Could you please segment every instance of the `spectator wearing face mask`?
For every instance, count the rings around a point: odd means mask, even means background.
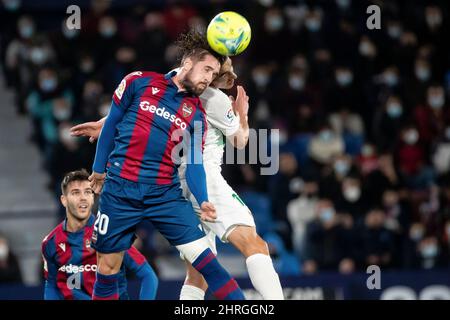
[[[320,271],[326,270],[333,271],[340,271],[343,273],[348,273],[353,271],[355,267],[354,253],[354,243],[353,232],[349,229],[345,227],[345,223],[341,222],[341,217],[337,214],[331,201],[327,199],[323,198],[316,204],[315,218],[307,224],[306,235],[306,244],[304,256],[304,267],[308,271],[312,265]]]
[[[82,166],[86,167],[90,165],[95,154],[95,144],[91,144],[86,140],[71,136],[70,129],[74,124],[68,121],[64,121],[59,124],[58,128],[58,140],[52,149],[49,162],[49,171],[51,179],[49,186],[50,190],[54,192],[55,197],[59,200],[60,192],[60,184],[65,174],[82,165]],[[64,208],[60,205],[60,214],[62,215],[66,214]]]
[[[425,152],[422,146],[419,142],[420,137],[417,128],[413,126],[405,126],[400,134],[400,141],[396,150],[395,154],[397,166],[398,166],[401,178],[407,187],[416,190],[423,190],[431,186],[435,180],[435,174],[433,168],[427,165],[427,161]]]
[[[360,224],[364,212],[366,212],[368,208],[368,202],[366,198],[366,194],[364,189],[363,189],[361,181],[358,175],[353,174],[344,178],[341,184],[339,192],[335,203],[337,211],[343,214],[348,215],[347,219],[349,219],[351,223],[356,225]]]
[[[357,168],[354,166],[352,158],[346,154],[339,154],[334,157],[333,160],[329,166],[325,167],[321,174],[319,183],[321,196],[331,199],[335,203],[338,199],[341,192],[341,186],[344,179],[350,174],[356,172]]]
[[[449,121],[444,131],[436,140],[437,140],[433,146],[432,151],[431,159],[435,170],[438,175],[442,175],[446,174],[450,172],[450,121]]]
[[[94,36],[91,47],[94,54],[94,60],[99,66],[101,68],[114,59],[114,56],[117,50],[122,44],[122,40],[118,32],[118,27],[116,19],[112,16],[104,16],[98,21],[98,25],[97,32]]]
[[[292,239],[294,250],[299,257],[302,258],[305,250],[305,236],[307,224],[312,221],[315,216],[315,209],[318,201],[319,191],[317,182],[313,180],[305,180],[302,189],[299,194],[299,196],[288,203],[287,210],[287,217],[292,227]]]
[[[421,140],[425,146],[430,146],[434,139],[443,134],[446,127],[446,121],[450,121],[450,108],[446,105],[444,88],[440,85],[435,83],[427,88],[425,105],[420,104],[416,106],[413,112],[414,117]],[[426,152],[430,151],[427,147]]]
[[[390,189],[398,189],[401,185],[400,179],[398,175],[397,171],[394,165],[393,157],[391,153],[383,153],[379,155],[376,168],[369,174],[368,174],[364,180],[364,188],[369,199],[368,200],[370,204],[374,205],[379,205],[382,201],[382,195],[385,190]]]
[[[287,207],[289,202],[295,198],[301,188],[302,182],[296,158],[293,154],[284,152],[280,154],[279,165],[279,172],[271,178],[269,185],[269,194],[272,205],[272,215],[277,221],[280,226],[283,226],[283,231],[280,231],[287,248],[290,250],[292,249],[292,242],[291,240],[292,228],[287,217]]]
[[[8,240],[4,236],[0,235],[0,284],[13,283],[18,284],[22,283],[22,279],[21,272],[18,261],[16,255],[12,251],[9,244]]]
[[[361,109],[362,103],[362,99],[359,94],[360,91],[355,82],[353,70],[347,66],[336,66],[334,74],[334,80],[326,91],[325,94],[324,109],[328,112],[335,112],[345,108],[351,111],[356,111]]]
[[[310,158],[320,167],[331,164],[335,156],[344,153],[345,147],[343,138],[332,130],[329,124],[325,123],[325,124],[320,125],[315,135],[311,138],[308,149],[308,153]]]
[[[405,97],[405,101],[407,105],[412,106],[416,106],[422,104],[426,101],[426,89],[430,86],[433,76],[431,65],[429,60],[421,57],[417,57],[414,62],[413,67],[412,74],[407,78],[405,86],[408,88],[408,93]]]
[[[61,24],[61,29],[53,36],[52,40],[52,44],[55,49],[56,58],[60,66],[65,69],[70,71],[72,74],[76,72],[75,66],[77,65],[77,61],[78,55],[73,53],[79,52],[80,48],[83,48],[83,41],[79,38],[81,37],[81,33],[80,29],[69,29],[67,26],[67,22],[65,18]]]
[[[426,235],[423,239],[418,242],[415,249],[415,253],[413,265],[416,268],[424,269],[428,270],[433,269],[442,268],[447,266],[447,261],[445,261],[445,253],[442,248],[440,243],[436,236],[432,235]]]
[[[375,207],[367,212],[364,219],[364,224],[359,229],[359,234],[358,247],[360,250],[360,262],[364,270],[370,265],[377,265],[384,269],[392,266],[392,261],[394,252],[394,244],[392,232],[385,227],[386,218],[386,214],[381,208]]]
[[[385,227],[392,232],[394,248],[394,254],[392,260],[393,267],[403,267],[403,250],[404,240],[408,235],[412,217],[412,209],[409,202],[405,198],[401,198],[400,192],[392,188],[383,191],[381,207],[386,214]]]
[[[36,85],[34,89],[27,98],[27,106],[32,118],[34,129],[34,139],[45,154],[46,162],[48,162],[52,146],[58,142],[58,132],[57,127],[58,123],[69,120],[72,116],[73,98],[72,92],[64,86],[56,71],[50,67],[45,67],[39,71]]]
[[[403,123],[406,117],[406,112],[402,101],[398,95],[390,95],[383,106],[380,106],[373,117],[372,130],[373,139],[377,146],[382,151],[392,151],[396,140],[391,137],[397,137],[402,123]]]

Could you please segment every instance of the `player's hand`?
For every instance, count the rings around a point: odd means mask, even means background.
[[[99,173],[93,172],[89,177],[90,185],[94,192],[94,193],[98,194],[101,192],[104,182],[106,175],[106,173],[101,174]]]
[[[237,96],[235,100],[234,97],[230,96],[230,100],[232,101],[232,105],[235,112],[241,117],[245,117],[248,115],[249,103],[249,98],[246,93],[246,92],[242,86],[237,86]]]
[[[88,122],[77,125],[71,128],[70,131],[72,136],[84,136],[89,137],[89,141],[92,143],[97,140],[100,134],[104,122],[104,118],[100,120],[95,122]]]
[[[200,218],[204,221],[213,222],[217,217],[216,210],[213,204],[205,201],[206,202],[203,202],[200,209],[201,209]]]

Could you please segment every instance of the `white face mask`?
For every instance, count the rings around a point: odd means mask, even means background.
[[[336,74],[336,80],[339,85],[344,87],[349,85],[352,83],[353,79],[353,74],[349,72],[340,72]]]
[[[344,188],[343,194],[345,199],[350,202],[354,202],[358,201],[361,195],[361,189],[357,187],[349,187],[345,189]]]
[[[7,256],[8,258],[9,253],[9,249],[7,245],[0,245],[0,260],[6,260]]]
[[[370,43],[366,41],[362,41],[364,42],[360,42],[359,47],[359,53],[363,56],[369,56],[372,52],[372,47]]]
[[[59,121],[64,121],[68,120],[71,116],[71,112],[70,108],[55,108],[53,112],[54,117]]]
[[[295,76],[290,76],[289,79],[289,86],[294,90],[301,90],[303,89],[305,84],[305,80],[303,77]]]
[[[445,101],[444,96],[439,94],[440,95],[433,95],[428,98],[428,104],[434,109],[441,109],[443,106]]]
[[[305,21],[305,26],[309,31],[314,32],[319,31],[321,28],[322,21],[320,19],[314,18],[310,18]]]
[[[326,209],[322,209],[319,216],[320,218],[323,222],[327,222],[333,219],[335,212],[333,208],[324,208]]]
[[[388,29],[388,34],[391,38],[396,39],[398,39],[402,33],[402,31],[401,27],[400,27],[396,25],[392,26],[389,26]]]
[[[428,244],[421,249],[421,253],[424,258],[435,258],[438,253],[438,248],[436,244]]]
[[[424,233],[423,229],[419,228],[414,228],[416,229],[412,229],[410,233],[410,238],[414,241],[420,241],[423,237]]]
[[[409,130],[404,136],[404,140],[407,144],[412,145],[413,145],[417,142],[419,138],[419,134],[418,134],[417,130]]]
[[[270,79],[268,74],[259,72],[253,74],[253,79],[257,86],[264,87],[267,85]]]
[[[396,86],[398,83],[398,78],[396,74],[392,72],[388,72],[390,73],[385,73],[384,78],[384,83],[390,87]]]
[[[418,79],[423,82],[429,80],[431,73],[429,68],[422,67],[418,67],[416,68],[415,69],[415,74]]]

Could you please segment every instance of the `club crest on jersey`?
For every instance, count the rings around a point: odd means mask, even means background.
[[[121,99],[126,87],[126,81],[127,80],[123,79],[115,91],[115,93],[119,100]]]
[[[87,238],[85,242],[85,246],[87,249],[91,249],[91,241],[88,239]]]
[[[230,108],[227,112],[226,117],[230,123],[231,122],[232,122],[234,118],[234,113],[232,109]]]
[[[185,103],[184,102],[182,109],[183,116],[185,117],[185,118],[190,116],[191,115],[193,110],[192,107],[189,106]]]
[[[159,88],[152,87],[152,93],[153,95],[157,94],[160,90]]]

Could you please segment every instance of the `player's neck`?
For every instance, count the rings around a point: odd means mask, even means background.
[[[178,91],[186,91],[186,90],[179,79],[178,73],[177,75],[175,75],[172,79],[172,80],[177,87],[178,87]]]
[[[74,218],[69,215],[67,215],[66,224],[66,231],[74,233],[80,231],[86,224],[89,218],[87,218],[84,220],[79,220]]]

